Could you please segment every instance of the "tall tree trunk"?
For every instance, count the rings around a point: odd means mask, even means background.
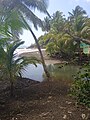
[[[10,96],[13,97],[14,95],[14,89],[12,76],[10,71]]]
[[[42,63],[46,76],[49,82],[50,78],[50,74],[47,69],[44,59],[40,46],[36,37],[34,33],[26,21],[23,17],[24,16],[21,16],[25,24],[31,33],[36,43],[38,49],[41,57]]]
[[[44,59],[40,46],[37,39],[35,35],[31,29],[30,27],[29,29],[35,41],[39,51],[41,57],[42,63],[46,76],[48,80],[50,79],[50,75],[47,69]]]
[[[12,80],[10,80],[10,85],[11,83],[10,88],[10,96],[13,97],[14,95],[14,88]]]

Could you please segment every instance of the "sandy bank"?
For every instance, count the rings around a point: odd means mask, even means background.
[[[57,60],[48,56],[44,48],[42,51],[45,61],[46,64],[52,64],[61,63],[65,63],[65,61],[59,60]],[[40,54],[38,51],[39,50],[35,51],[22,53],[18,56],[22,56],[29,57],[33,56],[37,58],[37,59],[41,59]]]

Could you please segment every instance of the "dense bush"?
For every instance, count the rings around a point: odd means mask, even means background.
[[[89,108],[90,106],[90,64],[86,64],[88,65],[85,65],[81,68],[80,69],[76,75],[75,74],[75,79],[71,89],[72,95],[73,95],[77,98],[78,102],[88,106]]]

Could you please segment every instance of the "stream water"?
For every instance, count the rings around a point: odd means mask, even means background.
[[[25,70],[22,70],[22,77],[29,78],[37,81],[41,81],[39,82],[43,81],[44,78],[43,77],[44,69],[43,71],[43,66],[41,64],[37,64],[37,67],[33,66],[35,65],[29,64],[26,68],[25,66]]]
[[[51,75],[56,79],[63,79],[70,80],[74,78],[71,76],[76,75],[74,74],[78,71],[78,67],[76,66],[70,65],[66,65],[58,63],[56,64],[48,64],[47,67]],[[44,72],[43,67],[41,64],[37,64],[37,67],[34,67],[36,66],[29,64],[31,65],[28,65],[25,69],[27,70],[22,71],[22,76],[28,78],[35,80],[40,81],[40,82],[44,80],[45,76]]]
[[[68,79],[66,80],[70,79],[73,79],[72,75],[73,75],[77,72],[78,68],[77,66],[69,65],[65,65],[61,63],[59,62],[61,61],[55,60],[47,60],[45,61],[48,69],[50,73],[54,78],[55,79]],[[42,64],[37,64],[37,67],[33,66],[35,65],[29,64],[26,68],[25,66],[25,70],[22,70],[22,76],[26,78],[29,78],[35,80],[40,81],[40,82],[44,80],[45,76],[44,71]],[[39,50],[35,49],[17,49],[16,52],[18,56],[22,53],[32,52],[36,52]],[[42,49],[42,51],[44,50],[46,49]]]

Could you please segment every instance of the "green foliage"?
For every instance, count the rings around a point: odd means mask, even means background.
[[[63,53],[71,57],[74,56],[75,50],[76,52],[77,44],[74,44],[73,40],[71,39],[69,35],[65,34],[64,35],[59,33],[60,34],[54,33],[55,34],[49,33],[45,35],[40,37],[39,40],[39,44],[40,42],[41,46],[46,46],[46,50],[49,55],[52,56],[56,54],[56,53],[63,54]]]
[[[19,39],[19,34],[22,34],[23,30],[23,29],[27,29],[22,19],[17,11],[13,10],[11,12],[5,11],[2,10],[2,12],[0,8],[0,10],[0,36],[2,36],[2,38],[6,38],[11,40],[15,40]]]
[[[0,47],[1,52],[0,55],[1,56],[0,59],[1,66],[0,69],[2,74],[1,75],[3,76],[1,76],[4,80],[6,78],[10,80],[12,79],[13,80],[16,78],[23,68],[29,64],[34,64],[36,67],[36,62],[41,62],[34,57],[29,58],[21,57],[17,57],[15,53],[14,53],[17,48],[22,44],[25,43],[23,41],[21,42],[13,42],[12,44],[8,44],[6,47],[6,51],[3,47]]]
[[[39,38],[39,42],[41,45],[42,46],[46,47],[47,52],[52,56],[54,53],[54,55],[58,53],[59,55],[63,57],[64,56],[68,56],[68,58],[72,59],[72,56],[74,59],[75,55],[75,52],[79,52],[80,55],[80,44],[79,40],[82,39],[88,39],[89,41],[90,37],[90,19],[87,15],[86,11],[81,7],[80,6],[76,6],[74,11],[73,9],[72,12],[69,12],[69,16],[67,20],[61,11],[57,11],[53,14],[51,18],[46,17],[43,22],[45,24],[43,24],[44,26],[43,31],[44,29],[46,33],[42,36]],[[76,41],[75,45],[74,42],[74,41]],[[73,37],[71,36],[75,36],[75,38]],[[68,32],[65,31],[70,31]],[[78,39],[79,38],[81,39]]]
[[[34,58],[28,58],[28,59],[23,57],[19,58],[16,58],[16,54],[14,54],[15,51],[17,47],[23,43],[24,42],[17,42],[18,41],[20,41],[19,36],[20,33],[22,33],[22,30],[25,29],[29,29],[29,30],[32,34],[34,38],[41,55],[42,61],[44,67],[48,74],[48,71],[46,70],[44,61],[42,53],[36,37],[29,25],[27,21],[26,21],[27,19],[31,21],[28,22],[32,22],[35,28],[36,28],[37,30],[38,26],[42,26],[42,22],[41,19],[38,18],[31,9],[36,9],[49,15],[46,8],[47,8],[47,2],[44,0],[32,0],[28,1],[24,0],[22,1],[18,0],[5,0],[0,2],[0,38],[1,42],[0,47],[1,52],[0,55],[0,73],[1,77],[5,79],[5,78],[9,80],[11,85],[11,96],[13,93],[13,81],[20,72],[21,72],[22,68],[30,63],[30,64],[34,64],[36,67],[36,62],[41,62]],[[17,40],[14,43],[13,41]],[[49,74],[48,75],[49,77]]]
[[[15,11],[22,12],[23,13],[23,17],[24,16],[31,22],[32,22],[35,28],[38,29],[38,26],[42,26],[42,22],[41,19],[37,18],[39,17],[35,15],[33,10],[37,9],[39,11],[45,13],[49,15],[49,13],[47,11],[47,7],[48,3],[47,0],[22,0],[24,1],[20,0],[4,0],[0,2],[0,6],[1,8],[1,5],[3,10],[11,12],[13,10],[17,10]]]
[[[50,28],[50,19],[51,18],[48,17],[44,18],[42,30],[48,32],[49,32]]]
[[[55,49],[56,47],[54,43],[52,42],[48,43],[48,45],[46,47],[46,51],[50,54],[48,55],[53,56],[54,52],[55,54]]]
[[[84,65],[78,72],[75,76],[75,79],[71,89],[72,96],[73,94],[77,99],[78,102],[88,106],[89,108],[90,106],[90,64],[86,64],[88,65]]]
[[[55,33],[59,33],[63,31],[64,29],[65,24],[66,20],[65,17],[62,12],[58,11],[57,11],[53,14],[52,19],[50,23],[51,25],[51,31]]]
[[[80,37],[84,37],[86,33],[83,33],[85,32],[84,29],[87,25],[86,23],[87,19],[88,19],[87,14],[85,10],[83,10],[83,8],[79,6],[76,6],[74,11],[73,9],[71,14],[69,11],[69,18],[68,16],[70,27],[71,25],[70,30],[70,32],[76,36]],[[82,32],[82,31],[83,31],[84,32]]]
[[[10,44],[6,44],[6,48],[5,46],[6,49],[4,49],[4,48],[1,44],[0,47],[0,77],[2,80],[6,80],[10,81],[10,92],[12,97],[13,95],[14,83],[14,79],[15,81],[20,74],[20,78],[21,76],[21,72],[23,68],[25,71],[25,66],[27,66],[29,64],[35,64],[33,65],[37,66],[36,63],[41,61],[37,60],[38,59],[34,57],[28,58],[15,56],[17,55],[14,53],[17,48],[22,44],[24,43],[23,41],[21,42],[13,42]]]

